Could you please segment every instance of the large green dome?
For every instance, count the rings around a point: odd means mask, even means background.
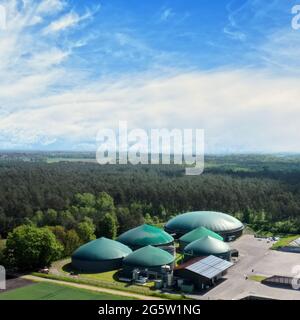
[[[166,231],[172,234],[176,234],[180,236],[195,229],[199,227],[204,227],[217,233],[224,237],[224,235],[232,235],[236,237],[240,235],[244,227],[242,223],[238,220],[230,215],[219,212],[209,211],[194,211],[181,214],[168,221],[165,227]]]
[[[188,244],[194,241],[206,236],[210,236],[219,240],[223,241],[223,237],[222,237],[218,234],[204,227],[199,227],[187,233],[181,237],[180,237],[179,241],[183,243]]]
[[[149,246],[144,247],[137,250],[133,252],[129,255],[123,260],[123,265],[127,266],[147,268],[156,267],[172,264],[174,262],[175,258],[174,256],[162,249],[155,247],[149,245]]]
[[[118,259],[125,257],[133,251],[130,248],[123,244],[119,242],[103,237],[92,241],[85,244],[77,249],[72,255],[72,259],[88,261],[98,261]]]
[[[150,225],[144,224],[128,231],[120,235],[116,240],[132,248],[138,248],[143,247],[149,245],[156,246],[160,246],[167,245],[173,243],[174,239],[173,237],[163,230],[159,228]]]
[[[185,247],[184,252],[185,254],[193,256],[202,256],[215,255],[220,256],[218,255],[228,254],[231,250],[229,246],[224,242],[210,236],[206,236],[202,238],[191,243]]]

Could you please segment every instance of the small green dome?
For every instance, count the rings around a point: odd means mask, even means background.
[[[228,253],[231,250],[229,246],[224,242],[210,236],[206,236],[198,240],[194,241],[185,247],[184,252],[185,254],[195,256],[217,255],[224,254]]]
[[[128,231],[120,235],[116,240],[130,247],[143,247],[149,245],[157,246],[169,244],[173,242],[174,238],[162,229],[155,227],[150,225],[144,224]]]
[[[72,255],[72,259],[90,261],[98,261],[118,259],[125,257],[133,251],[130,248],[123,244],[119,242],[103,237],[92,241],[91,241],[83,245],[76,250]]]
[[[206,236],[210,236],[214,238],[222,241],[224,240],[223,237],[222,237],[216,233],[204,227],[199,227],[189,232],[184,235],[179,239],[181,242],[190,243],[201,238]]]
[[[159,248],[155,247],[149,245],[149,246],[144,247],[137,250],[131,253],[131,254],[124,258],[123,263],[126,266],[142,267],[145,268],[156,267],[173,263],[175,259],[176,258],[169,253]]]

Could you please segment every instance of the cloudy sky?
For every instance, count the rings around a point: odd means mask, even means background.
[[[117,127],[119,120],[127,121],[130,128],[197,128],[205,130],[206,153],[236,152],[300,152],[300,31],[291,28],[292,15],[291,10],[298,0],[153,0],[149,1],[131,0],[88,0],[84,1],[66,0],[0,0],[0,93],[0,149],[73,150],[93,150],[97,131],[102,128]],[[4,11],[6,18],[3,24]]]

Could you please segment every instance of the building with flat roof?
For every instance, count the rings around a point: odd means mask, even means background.
[[[232,263],[212,255],[206,257],[200,257],[192,259],[174,268],[174,275],[178,278],[188,282],[193,285],[195,289],[202,290],[208,287],[216,285],[223,277],[226,273],[229,268],[234,264]],[[181,283],[180,286],[185,283]]]

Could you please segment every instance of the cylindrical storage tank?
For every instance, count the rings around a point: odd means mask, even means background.
[[[224,238],[224,241],[230,241],[235,239],[242,235],[244,227],[240,221],[233,217],[227,214],[219,212],[209,211],[194,211],[181,214],[169,220],[165,226],[165,231],[171,234],[176,234],[176,238],[179,238],[183,235],[199,227],[204,227],[218,234]]]
[[[119,236],[116,240],[128,246],[133,250],[135,250],[149,245],[157,247],[161,247],[164,250],[172,252],[172,246],[174,249],[174,238],[162,229],[149,225],[145,224],[125,232]],[[168,249],[169,246],[169,251]]]
[[[192,258],[197,257],[213,255],[221,258],[226,260],[230,260],[230,256],[231,250],[227,243],[217,239],[210,236],[206,236],[202,238],[191,243],[184,248],[184,260],[188,260]]]
[[[210,236],[217,239],[222,241],[224,240],[223,237],[222,237],[216,233],[204,227],[199,227],[187,233],[179,238],[180,251],[181,250],[183,250],[186,246],[194,241],[198,240],[206,236]]]
[[[123,272],[129,275],[132,274],[133,270],[137,268],[141,270],[147,270],[156,272],[161,273],[161,267],[165,265],[169,265],[172,269],[174,266],[175,257],[164,250],[150,245],[139,249],[133,252],[129,255],[123,260]]]
[[[76,269],[82,272],[91,273],[95,273],[109,271],[119,269],[122,265],[122,260],[133,251],[130,248],[123,244],[119,242],[103,237],[87,243],[80,247],[73,253],[72,258],[72,266]]]

